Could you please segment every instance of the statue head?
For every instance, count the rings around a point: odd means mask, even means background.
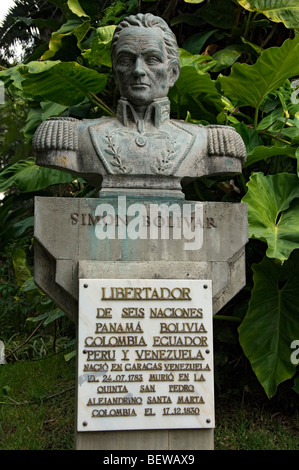
[[[179,59],[179,50],[175,36],[164,20],[151,14],[139,14],[135,16],[130,16],[121,21],[116,28],[112,41],[111,48],[112,63],[114,79],[122,97],[127,98],[134,106],[148,106],[152,101],[166,97],[170,88],[173,86],[178,77],[180,72]]]

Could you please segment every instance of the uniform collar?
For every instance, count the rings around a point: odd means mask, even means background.
[[[126,127],[138,126],[137,127],[138,132],[142,133],[149,124],[154,125],[157,129],[161,126],[164,121],[169,120],[170,110],[170,101],[166,98],[155,100],[149,105],[145,113],[145,116],[143,120],[139,120],[134,109],[130,102],[126,98],[122,98],[118,101],[117,112],[116,118]]]

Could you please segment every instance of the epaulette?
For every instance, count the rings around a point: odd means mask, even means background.
[[[80,121],[77,119],[69,117],[58,117],[56,118],[51,118],[42,123],[37,129],[32,140],[33,149],[37,151],[54,150],[78,150],[78,125]]]
[[[246,159],[246,148],[244,143],[241,137],[238,133],[233,127],[220,125],[207,125],[208,131],[208,156],[229,156],[238,158],[245,162]]]

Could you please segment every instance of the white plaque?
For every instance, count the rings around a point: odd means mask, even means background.
[[[100,431],[161,429],[210,428],[214,427],[214,391],[212,313],[212,285],[211,280],[127,279],[81,279],[79,287],[78,379],[78,404],[77,427],[78,431]]]

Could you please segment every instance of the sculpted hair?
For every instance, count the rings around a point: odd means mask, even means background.
[[[163,32],[163,36],[166,50],[170,66],[175,66],[179,67],[179,51],[176,38],[174,34],[170,29],[166,22],[161,18],[148,13],[149,14],[137,14],[136,16],[132,15],[125,18],[120,22],[115,30],[112,40],[111,46],[111,50],[112,64],[114,61],[116,44],[119,38],[121,32],[126,28],[134,26],[135,27],[149,27],[147,28],[155,27],[160,28]]]

